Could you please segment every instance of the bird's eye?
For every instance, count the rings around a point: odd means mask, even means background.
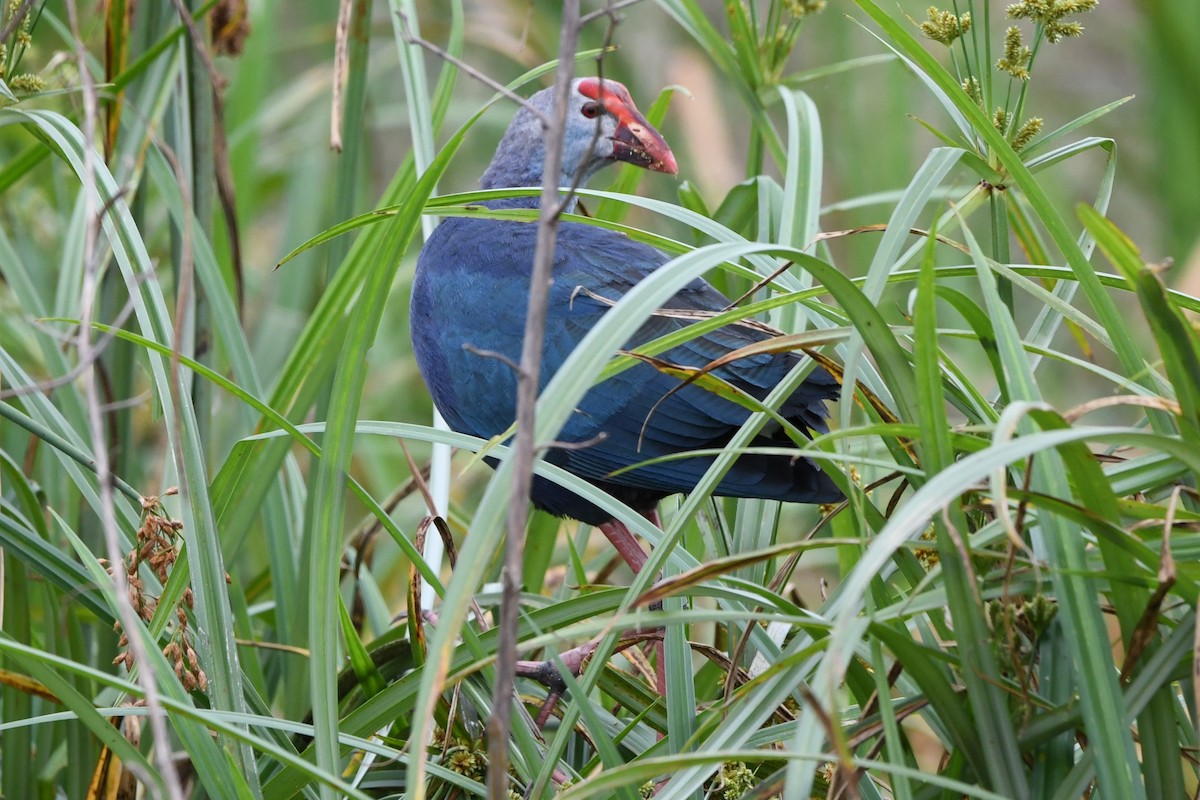
[[[600,112],[600,105],[595,102],[587,102],[581,108],[581,112],[584,117],[591,119],[596,118]]]

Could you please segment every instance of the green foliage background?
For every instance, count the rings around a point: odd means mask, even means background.
[[[606,369],[628,331],[691,276],[704,273],[735,297],[789,260],[796,265],[728,316],[762,315],[791,333],[775,346],[816,348],[850,375],[830,436],[796,445],[843,476],[851,502],[835,511],[693,497],[666,502],[663,532],[614,507],[658,547],[641,577],[611,569],[612,554],[588,528],[539,516],[532,522],[522,634],[530,658],[600,634],[604,641],[543,739],[525,717],[512,730],[512,789],[527,796],[628,797],[665,778],[658,797],[1185,797],[1197,794],[1195,653],[1200,445],[1200,253],[1198,7],[1166,0],[1105,1],[1083,18],[1084,36],[1039,49],[1023,111],[1044,119],[1043,139],[1015,152],[950,70],[1001,56],[1005,3],[957,0],[975,31],[951,50],[920,35],[924,4],[834,0],[823,13],[798,16],[804,3],[649,1],[623,9],[602,72],[623,81],[674,147],[681,182],[626,169],[584,200],[596,223],[616,224],[680,257],[634,293],[546,394],[538,417],[543,440]],[[40,2],[6,43],[0,116],[0,630],[0,796],[109,796],[122,766],[154,796],[480,797],[494,635],[471,612],[494,604],[506,483],[471,455],[485,443],[437,431],[408,343],[406,304],[425,211],[463,214],[513,106],[401,36],[399,12],[425,37],[524,94],[546,83],[557,46],[559,3],[354,2],[341,154],[329,149],[335,3],[255,1],[241,51],[214,57],[223,81],[223,126],[211,108],[211,76],[171,3],[81,5],[77,38],[63,4]],[[147,552],[133,593],[146,653],[130,673],[115,623],[123,604],[101,562],[129,551],[151,512],[180,520],[183,553],[160,572]],[[415,475],[437,441],[457,446],[448,527],[459,547],[458,567],[435,574],[417,558],[417,534],[435,536]],[[620,631],[665,622],[669,696],[657,699],[629,657],[608,658]],[[435,625],[408,613],[417,564],[442,594]],[[602,17],[584,31],[579,72],[593,73],[608,32]],[[227,164],[234,193],[239,260],[214,176]],[[76,43],[102,99],[90,128]],[[145,718],[147,675],[167,722],[167,743]],[[239,4],[188,0],[204,40],[211,16]],[[635,602],[660,571],[667,581],[662,613]],[[1008,101],[1021,89],[995,70],[976,73]],[[412,154],[431,144],[429,172],[417,175]],[[519,686],[534,710],[544,688]],[[747,426],[725,458],[753,437]]]

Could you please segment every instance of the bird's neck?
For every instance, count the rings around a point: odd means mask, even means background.
[[[522,153],[519,158],[504,150],[499,151],[481,178],[481,186],[484,190],[527,187],[541,189],[543,182],[543,151],[540,146],[533,152]],[[538,195],[515,197],[489,201],[485,205],[494,208],[540,208],[542,198]],[[558,183],[561,188],[574,185],[578,165],[574,163],[568,164],[564,162],[563,171]],[[597,169],[586,169],[578,185],[584,186]],[[578,200],[572,196],[568,201],[566,212],[573,212]]]

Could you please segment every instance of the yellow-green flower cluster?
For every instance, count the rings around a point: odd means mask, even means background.
[[[1010,123],[1010,118],[1008,112],[1002,107],[997,107],[993,116],[993,125],[1001,134],[1006,134]]]
[[[1025,120],[1016,131],[1015,135],[1011,138],[1011,143],[1014,150],[1019,151],[1023,149],[1041,132],[1044,122],[1041,117],[1032,117]],[[995,128],[1003,135],[1008,136],[1009,132],[1016,126],[1017,119],[1003,107],[997,107],[994,112],[992,121]]]
[[[990,601],[985,605],[985,613],[989,627],[994,631],[1002,631],[1017,627],[1031,639],[1036,640],[1045,632],[1057,615],[1058,608],[1056,602],[1041,594],[1027,600],[1014,602]]]
[[[446,768],[463,776],[477,780],[481,780],[486,777],[487,765],[486,754],[471,743],[457,740],[455,745],[445,752],[443,759],[443,763]]]
[[[45,81],[39,76],[32,73],[24,73],[13,77],[8,82],[10,89],[16,94],[33,94],[45,90]]]
[[[30,32],[32,15],[31,13],[26,13],[21,25],[15,34],[16,42],[22,47],[28,47],[31,43],[31,36]],[[21,0],[11,0],[8,4],[8,11],[7,18],[10,19],[17,13],[21,5]]]
[[[1043,119],[1039,117],[1031,117],[1025,121],[1017,131],[1012,141],[1012,146],[1014,150],[1019,151],[1025,148],[1042,129],[1043,125]]]
[[[6,71],[9,60],[9,42],[0,42],[0,79],[5,80],[13,93],[21,95],[33,94],[42,91],[46,88],[45,81],[39,76],[33,73],[25,73],[9,76]],[[29,47],[32,41],[30,31],[34,14],[26,13],[11,41],[15,46],[18,53]],[[20,10],[21,0],[8,0],[6,18],[10,19]]]
[[[1007,7],[1006,12],[1010,19],[1027,19],[1042,27],[1044,36],[1049,43],[1056,43],[1064,38],[1079,36],[1084,28],[1078,21],[1066,21],[1067,17],[1092,10],[1098,5],[1098,0],[1022,0]]]
[[[982,106],[983,100],[981,85],[977,77],[973,76],[968,76],[961,84],[963,89],[971,100],[977,104]]]
[[[1021,29],[1015,26],[1009,26],[1005,32],[1004,56],[996,62],[996,68],[1009,74],[1019,80],[1028,80],[1030,76],[1028,68],[1032,55],[1031,49],[1023,44],[1023,39]]]
[[[826,5],[826,0],[785,0],[785,4],[790,13],[794,16],[801,17],[823,11]]]
[[[718,784],[721,788],[721,800],[738,800],[754,788],[756,784],[754,773],[741,761],[723,763],[719,775]]]
[[[920,31],[927,37],[947,46],[967,32],[971,25],[971,14],[967,12],[961,15],[956,15],[950,11],[939,10],[931,5],[927,10],[928,21],[919,24]]]

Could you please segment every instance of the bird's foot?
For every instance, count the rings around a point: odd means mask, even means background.
[[[548,694],[535,720],[539,731],[544,728],[567,687],[563,672],[567,671],[573,678],[579,676],[592,658],[600,642],[598,638],[561,653],[555,658],[542,661],[517,661],[516,666],[516,675],[537,681],[548,688]],[[665,692],[665,677],[661,662],[661,648],[663,633],[662,628],[635,632],[619,640],[613,653],[620,652],[636,645],[647,642],[654,642],[660,662],[656,669],[656,687],[661,694]]]

